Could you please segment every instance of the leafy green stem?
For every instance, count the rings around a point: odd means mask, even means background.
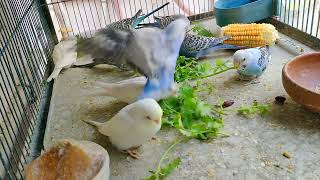
[[[169,147],[162,156],[158,164],[156,174],[158,174],[161,170],[161,166],[163,161],[167,156],[170,151],[178,144],[187,138],[183,138],[178,140]]]
[[[198,78],[196,79],[201,79],[211,77],[225,72],[236,68],[234,67],[229,67],[220,71],[215,72],[208,75],[202,76],[201,76]]]

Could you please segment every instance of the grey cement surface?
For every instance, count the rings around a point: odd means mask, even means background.
[[[207,98],[208,102],[215,104],[218,98],[226,100],[230,99],[235,101],[235,105],[229,108],[231,110],[243,104],[250,105],[254,99],[261,103],[271,104],[270,114],[266,117],[258,117],[251,119],[246,119],[231,111],[225,116],[225,126],[222,131],[230,135],[229,137],[221,137],[205,142],[194,140],[178,145],[169,156],[170,160],[178,156],[182,158],[182,164],[166,179],[185,180],[226,180],[233,179],[237,180],[248,179],[252,180],[261,179],[308,179],[313,180],[320,179],[320,115],[308,111],[291,100],[283,89],[281,78],[281,72],[283,65],[295,56],[283,48],[285,46],[274,45],[272,49],[272,58],[271,63],[266,72],[262,75],[258,84],[251,84],[235,80],[237,75],[235,71],[230,71],[214,77],[202,80],[206,83],[210,83],[215,86],[217,92],[210,95],[202,94],[202,98]],[[50,147],[55,141],[61,138],[69,138],[89,140],[100,144],[108,150],[111,160],[111,180],[137,180],[147,176],[149,170],[154,170],[161,156],[168,147],[179,137],[179,133],[173,129],[165,127],[157,134],[157,139],[146,142],[139,150],[141,154],[141,159],[135,160],[115,150],[108,142],[107,138],[99,133],[96,129],[81,120],[85,119],[96,120],[102,117],[109,118],[125,105],[110,97],[95,97],[86,95],[95,90],[91,85],[97,80],[112,82],[128,78],[132,75],[128,72],[123,72],[109,66],[98,66],[91,69],[85,69],[75,68],[64,71],[55,82],[44,144],[46,148]],[[227,60],[231,60],[232,52],[228,51],[219,51],[214,54],[212,60],[221,58]],[[274,98],[279,95],[287,97],[286,103],[282,106],[274,104]],[[287,152],[291,155],[290,159],[284,157],[282,152]],[[312,50],[301,45],[307,52]]]

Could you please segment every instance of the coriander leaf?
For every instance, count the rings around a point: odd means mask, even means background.
[[[219,130],[223,127],[223,120],[222,116],[224,113],[223,108],[219,107],[218,108],[211,106],[207,103],[198,98],[197,90],[201,89],[197,86],[201,85],[198,82],[196,86],[192,86],[186,83],[182,83],[180,87],[177,96],[162,100],[160,103],[164,113],[164,125],[168,125],[178,130],[183,135],[189,138],[196,138],[201,140],[205,140],[216,136],[219,134]],[[174,109],[174,111],[171,110]]]
[[[158,164],[157,169],[156,171],[148,171],[152,174],[146,178],[143,179],[146,180],[159,180],[164,178],[170,174],[171,174],[173,170],[177,168],[181,163],[181,159],[179,157],[174,159],[175,160],[170,161],[168,164],[163,167],[162,168],[162,163],[165,158],[167,158],[168,153],[178,144],[182,142],[185,139],[182,139],[178,140],[169,147],[162,156]]]
[[[198,24],[192,27],[192,31],[196,33],[201,36],[209,37],[213,37],[215,36],[211,33],[213,32],[211,32],[202,26]]]
[[[174,169],[176,169],[181,163],[181,159],[179,158],[177,158],[173,160],[164,167],[162,168],[161,169],[159,173],[159,178],[162,179],[172,173]]]
[[[256,101],[254,101],[252,106],[244,106],[242,105],[239,109],[238,107],[237,112],[241,115],[242,115],[247,118],[251,118],[255,116],[253,115],[259,114],[260,116],[264,116],[268,114],[269,110],[269,105],[260,104]]]

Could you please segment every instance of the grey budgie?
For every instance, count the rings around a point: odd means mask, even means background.
[[[177,19],[169,24],[165,29],[152,28],[117,30],[110,28],[98,31],[93,37],[84,39],[78,45],[78,52],[92,56],[91,62],[88,62],[88,65],[109,64],[111,62],[118,66],[125,64],[137,68],[139,72],[147,77],[147,81],[141,94],[137,99],[149,98],[158,99],[165,95],[173,89],[174,81],[174,75],[176,63],[181,45],[184,38],[186,30],[190,25],[190,21],[186,19]]]
[[[107,29],[116,29],[120,30],[133,29],[140,23],[149,16],[163,8],[169,4],[169,2],[152,11],[146,15],[141,16],[142,12],[141,8],[132,18],[130,18],[124,19],[120,21],[115,22],[108,25],[104,28],[97,31],[103,31]],[[106,57],[96,58],[95,61],[97,63],[89,63],[87,62],[92,62],[92,56],[84,56],[79,50],[78,53],[78,58],[77,62],[74,63],[72,67],[92,67],[96,65],[97,64],[105,64],[114,65],[123,70],[127,70],[131,69],[129,68],[124,64],[120,64],[115,62],[114,61],[116,57],[112,56],[113,57]],[[80,44],[85,38],[85,36],[80,34],[78,38],[77,44]],[[92,37],[92,34],[91,36],[88,37]],[[102,62],[100,63],[97,62]]]

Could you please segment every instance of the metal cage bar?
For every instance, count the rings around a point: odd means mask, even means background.
[[[31,152],[31,138],[36,126],[36,119],[39,117],[42,104],[41,100],[45,95],[47,85],[43,81],[47,75],[53,47],[56,42],[49,27],[39,0],[20,0],[16,1],[4,0],[0,2],[0,53],[0,117],[0,179],[24,179],[23,169]]]
[[[171,4],[154,14],[156,16],[165,16],[177,14],[183,14],[192,17],[195,19],[205,18],[213,15],[213,6],[214,0],[141,0],[48,0],[47,3],[54,24],[55,30],[58,35],[59,41],[62,37],[59,31],[62,28],[72,29],[71,35],[83,33],[86,36],[90,35],[93,31],[104,27],[108,24],[118,21],[122,19],[132,17],[140,8],[146,14],[152,10],[168,2]],[[144,22],[154,22],[153,16],[149,16]]]
[[[310,35],[319,39],[320,37],[319,27],[320,21],[320,0],[304,0],[306,1],[298,0],[278,0],[278,4],[280,8],[280,21],[309,35]]]

